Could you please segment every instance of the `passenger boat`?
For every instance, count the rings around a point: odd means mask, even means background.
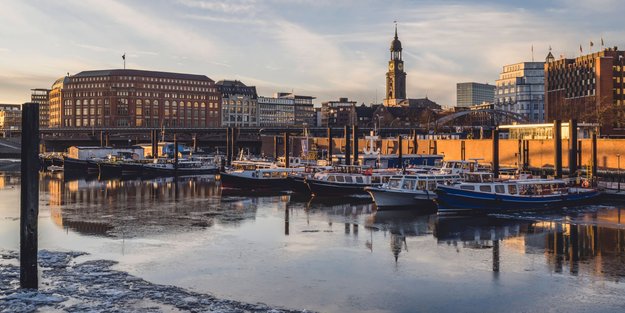
[[[372,197],[379,209],[407,208],[420,209],[432,209],[436,207],[433,201],[436,197],[435,190],[438,184],[450,184],[459,182],[461,178],[459,174],[418,174],[416,175],[400,175],[392,176],[387,183],[377,187],[366,187],[365,189]]]
[[[178,161],[177,163],[165,160],[155,160],[155,162],[143,164],[142,170],[144,175],[151,176],[172,176],[199,175],[214,174],[218,173],[218,169],[216,165],[204,163],[200,161],[196,161],[183,159]]]
[[[290,173],[303,172],[305,168],[289,168],[279,167],[271,162],[252,162],[240,161],[238,162],[233,162],[233,169],[221,172],[220,175],[221,182],[223,187],[232,188],[247,188],[255,190],[264,189],[281,189],[279,188],[290,189],[291,184],[288,177]]]
[[[342,165],[336,167],[330,171],[326,171],[315,174],[312,178],[306,180],[312,194],[316,196],[337,196],[360,195],[369,195],[364,188],[371,186],[378,186],[388,181],[392,176],[397,174],[397,170],[374,170],[370,168],[364,168],[360,166],[350,166]]]
[[[577,203],[594,198],[599,195],[599,191],[593,188],[575,187],[568,186],[566,181],[558,179],[524,179],[494,180],[491,173],[478,172],[465,174],[465,181],[450,185],[438,185],[436,190],[438,209],[439,214],[466,212],[472,212],[492,213],[508,211],[517,211],[527,209],[537,209],[550,208]]]
[[[289,174],[288,178],[290,181],[291,190],[292,190],[298,193],[309,194],[311,193],[310,189],[305,179],[309,179],[313,178],[316,173],[333,169],[329,166],[306,166],[303,172],[294,172]]]

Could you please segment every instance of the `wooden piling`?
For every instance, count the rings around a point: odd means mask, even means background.
[[[528,170],[530,165],[530,157],[529,146],[529,142],[528,140],[524,140],[523,153],[523,168],[524,170]]]
[[[596,179],[597,173],[597,136],[596,132],[593,132],[592,136],[591,159],[592,166],[591,167],[591,177],[594,179],[592,180]]]
[[[562,178],[562,139],[561,124],[561,120],[555,120],[553,126],[554,154],[555,152],[554,165],[554,178]]]
[[[358,126],[354,125],[352,129],[353,150],[353,160],[352,164],[354,165],[358,165],[359,163],[359,144],[358,139],[359,141],[358,130]]]
[[[412,132],[413,150],[413,154],[418,154],[418,145],[417,134],[417,130],[415,129],[414,128]]]
[[[351,165],[351,153],[350,134],[350,126],[345,125],[344,130],[345,147],[344,145],[345,153],[345,165]]]
[[[492,144],[492,149],[493,169],[492,167],[493,172],[493,176],[498,179],[499,173],[499,132],[498,128],[493,129]]]
[[[461,160],[463,160],[463,162],[466,158],[466,151],[465,142],[463,139],[461,142]]]
[[[274,141],[274,159],[277,160],[279,155],[279,137],[277,136],[275,136],[273,137]]]
[[[21,157],[21,182],[20,205],[20,284],[21,288],[27,288],[38,289],[38,269],[37,265],[38,259],[37,255],[38,249],[39,177],[39,105],[36,103],[25,103],[22,107],[22,120]]]
[[[290,153],[289,140],[290,142],[289,134],[290,133],[286,132],[284,134],[284,153],[285,163],[285,167],[288,168],[290,167],[290,162],[289,157]]]
[[[569,160],[569,177],[574,177],[577,171],[577,148],[578,150],[577,143],[577,120],[571,119],[569,122],[569,156],[568,154]]]
[[[226,162],[228,166],[231,164],[232,156],[230,140],[231,140],[231,129],[232,128],[228,127],[226,129]]]
[[[174,146],[174,166],[175,174],[177,174],[179,157],[178,158],[179,145],[176,134],[174,132],[173,136]]]
[[[104,131],[100,131],[100,146],[103,147],[104,147],[105,140],[104,137]]]
[[[328,147],[328,152],[327,156],[328,160],[328,164],[330,165],[332,164],[333,146],[332,128],[330,127],[327,128]]]
[[[403,157],[403,140],[402,135],[398,135],[398,158],[399,168],[404,168]]]
[[[107,132],[105,132],[105,145],[106,147],[110,147],[110,134]]]
[[[238,133],[239,131],[237,127],[232,127],[231,130],[231,141],[230,139],[231,146],[230,150],[232,155],[231,160],[235,160],[237,158],[238,154]]]

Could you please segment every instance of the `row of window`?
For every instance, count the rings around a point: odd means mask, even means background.
[[[99,76],[95,77],[74,77],[70,78],[70,82],[93,82],[100,81],[121,80],[151,82],[170,83],[181,84],[194,85],[198,85],[211,86],[213,83],[209,81],[187,80],[180,79],[160,78],[153,77],[131,76]]]

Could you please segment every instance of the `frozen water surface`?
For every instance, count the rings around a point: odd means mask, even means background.
[[[625,234],[620,208],[625,208],[625,202],[606,200],[594,206],[568,208],[554,212],[535,212],[482,217],[440,217],[407,211],[377,213],[374,205],[365,199],[310,199],[306,196],[286,193],[252,194],[243,190],[221,190],[212,177],[146,180],[65,179],[61,176],[41,175],[40,247],[59,257],[55,262],[65,262],[63,251],[81,251],[89,255],[70,255],[69,269],[89,266],[93,269],[71,278],[57,280],[53,274],[47,283],[62,283],[67,290],[82,290],[89,279],[137,279],[147,286],[140,297],[111,285],[88,293],[94,299],[87,303],[65,294],[46,294],[39,296],[50,302],[50,309],[97,307],[103,299],[129,299],[127,308],[149,312],[203,311],[200,298],[206,296],[233,304],[262,303],[268,305],[258,309],[283,308],[329,312],[624,312]],[[0,249],[6,257],[0,261],[1,275],[12,277],[11,251],[19,251],[19,175],[7,173],[1,179],[0,200]],[[163,285],[175,289],[174,300],[167,302],[154,295]]]

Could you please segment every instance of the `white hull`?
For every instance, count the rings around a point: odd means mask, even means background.
[[[410,191],[396,190],[392,190],[380,188],[367,188],[367,190],[371,195],[378,207],[404,207],[417,206],[425,204],[433,204],[433,200],[436,198],[436,194],[433,192],[421,190]]]

